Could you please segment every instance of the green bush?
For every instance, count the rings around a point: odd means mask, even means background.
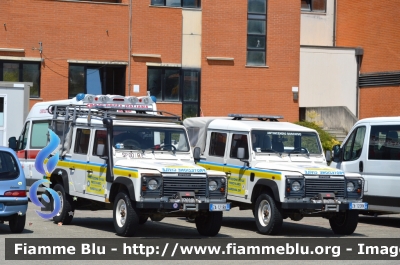
[[[294,123],[308,128],[315,129],[318,133],[325,153],[326,150],[332,150],[333,146],[341,143],[338,141],[331,135],[325,131],[313,122],[303,121],[299,121]]]

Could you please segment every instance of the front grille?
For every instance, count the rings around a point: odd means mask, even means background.
[[[163,196],[170,197],[174,195],[178,192],[195,192],[196,196],[206,196],[207,181],[205,175],[204,177],[184,176],[186,177],[173,176],[175,177],[164,176],[163,181]]]
[[[336,198],[337,197],[344,197],[345,193],[345,180],[343,179],[329,179],[323,178],[325,179],[306,179],[305,182],[305,191],[306,197],[313,197],[317,195],[319,194],[317,193],[334,193]]]

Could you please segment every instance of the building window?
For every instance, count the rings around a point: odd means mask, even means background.
[[[325,13],[326,11],[326,0],[301,0],[301,9],[302,11],[311,12],[316,12]]]
[[[78,93],[93,94],[97,95],[102,94],[125,95],[125,76],[126,68],[125,66],[103,65],[96,65],[92,64],[88,65],[80,64],[69,64],[68,93],[69,98],[75,97]]]
[[[197,69],[190,69],[154,67],[148,67],[148,73],[147,88],[151,95],[156,97],[157,102],[182,102],[182,114],[183,118],[199,116],[200,108],[199,106],[200,102],[200,71]]]
[[[247,65],[254,66],[266,66],[266,18],[267,4],[267,0],[248,0],[248,9],[247,32]]]
[[[201,0],[151,0],[151,2],[150,4],[154,6],[166,6],[175,7],[194,8],[200,8],[201,6]]]
[[[13,82],[32,82],[33,86],[30,89],[30,98],[38,98],[40,95],[40,62],[27,62],[5,61],[0,61],[0,81]]]

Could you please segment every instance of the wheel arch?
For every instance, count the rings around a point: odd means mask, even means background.
[[[280,203],[279,191],[277,183],[275,181],[267,179],[261,179],[256,182],[256,183],[253,189],[251,200],[253,204],[256,202],[257,198],[261,193],[265,192],[269,192],[273,197],[276,202]]]
[[[50,183],[51,181],[50,187],[53,188],[54,188],[55,185],[59,183],[59,184],[63,185],[65,192],[69,194],[69,187],[68,182],[69,184],[68,178],[68,174],[64,169],[56,168],[53,172],[50,177]]]
[[[110,190],[109,200],[110,202],[114,202],[115,198],[119,191],[126,190],[131,200],[135,201],[135,194],[134,185],[132,179],[127,177],[117,177],[113,182],[113,183]]]

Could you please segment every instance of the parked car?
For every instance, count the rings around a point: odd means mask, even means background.
[[[26,219],[26,215],[28,204],[28,198],[26,192],[26,182],[24,173],[16,154],[12,149],[5,147],[0,147],[0,222],[3,223],[8,221],[11,232],[16,233],[20,233],[24,230]]]

